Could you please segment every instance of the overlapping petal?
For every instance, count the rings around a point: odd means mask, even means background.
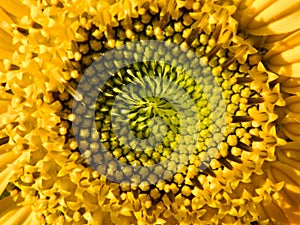
[[[267,53],[262,57],[265,63],[271,71],[284,76],[293,77],[299,77],[300,72],[299,45],[300,40],[299,31],[300,5],[298,1],[291,1],[287,2],[282,0],[278,1],[273,1],[252,0],[248,1],[241,1],[239,8],[236,14],[236,18],[240,21],[239,25],[242,30],[256,37],[256,45],[261,48],[267,49]]]

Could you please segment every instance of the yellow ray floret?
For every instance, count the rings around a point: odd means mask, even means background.
[[[30,11],[30,9],[19,0],[12,0],[8,1],[4,0],[0,0],[0,6],[7,12],[11,15],[17,18],[22,18],[24,16],[29,15]]]
[[[269,0],[266,1],[262,0],[251,0],[249,1],[242,1],[240,8],[241,11],[236,14],[240,14],[240,26],[245,30],[250,33],[254,35],[266,35],[279,34],[291,32],[296,30],[300,28],[299,20],[300,12],[300,6],[299,1],[289,1],[281,0],[277,1]]]
[[[247,1],[242,0],[239,6],[239,10],[236,12],[235,17],[239,22],[239,27],[245,32],[253,36],[256,41],[256,45],[267,50],[267,54],[263,56],[263,60],[268,69],[280,75],[292,77],[300,77],[300,58],[298,52],[299,52],[300,38],[300,22],[299,24],[300,16],[300,5],[299,1],[286,1],[282,0],[276,1],[251,0]],[[264,35],[264,39],[260,38]]]
[[[17,50],[18,45],[14,45],[12,41],[12,27],[10,27],[14,24],[19,24],[21,20],[24,16],[28,16],[30,12],[29,8],[23,4],[22,4],[20,0],[12,0],[8,1],[4,0],[0,0],[0,41],[1,39],[0,46],[0,60],[3,59],[9,58],[11,57],[13,52]]]
[[[281,91],[286,94],[286,93],[294,95],[300,95],[300,78],[296,78],[290,77],[282,76],[279,78],[280,88],[281,86]]]
[[[0,154],[0,159],[3,164],[0,167],[0,181],[1,179],[0,188],[0,195],[1,195],[7,186],[11,178],[12,178],[16,171],[14,166],[10,165],[9,164],[15,161],[20,155],[21,154],[16,154],[13,152],[6,152],[8,153]],[[7,147],[5,146],[1,147],[1,149]]]
[[[277,36],[271,36],[267,38],[264,46],[269,50],[263,58],[265,62],[271,70],[279,74],[284,76],[295,77],[300,77],[300,58],[299,54],[300,46],[300,29],[287,35],[281,36],[275,37]],[[300,14],[299,17],[300,20]]]
[[[300,172],[300,167],[299,158],[300,156],[299,141],[297,141],[288,143],[284,146],[279,147],[276,153],[278,160],[275,162],[271,162],[266,166],[266,170],[269,176],[272,181],[279,181],[284,182],[284,186],[282,190],[274,196],[277,202],[280,207],[284,212],[289,221],[289,224],[298,224],[300,217],[300,204],[299,200],[300,188],[299,178]]]
[[[36,225],[40,224],[40,222],[37,216],[37,215],[32,209],[30,205],[25,206],[19,205],[21,200],[17,200],[17,202],[12,198],[14,197],[8,197],[1,200],[0,201],[0,224],[3,225]]]
[[[296,141],[300,141],[300,131],[299,127],[300,123],[300,96],[290,96],[285,99],[286,103],[286,107],[281,111],[282,115],[278,122],[279,125],[284,135],[290,139]]]

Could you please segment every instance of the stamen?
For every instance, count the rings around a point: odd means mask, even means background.
[[[206,56],[208,60],[208,62],[214,57],[219,50],[220,50],[221,46],[222,45],[218,44],[216,45],[208,52]]]
[[[11,64],[9,68],[9,70],[19,70],[20,68],[20,67],[14,64]]]
[[[233,166],[226,160],[227,159],[223,157],[217,160],[219,161],[219,162],[227,168],[231,170],[233,169]]]
[[[233,161],[237,163],[242,163],[242,161],[239,157],[235,156],[230,153],[225,157],[232,161]]]
[[[236,61],[236,57],[232,56],[233,57],[228,58],[228,60],[227,60],[223,63],[221,65],[222,68],[225,68],[232,64],[232,63]]]
[[[207,167],[203,172],[210,175],[210,176],[215,177],[216,177],[216,174],[215,173],[211,168]]]
[[[163,29],[169,21],[170,20],[170,16],[169,12],[166,12],[166,13],[161,19],[159,23],[160,28],[162,28]]]
[[[1,138],[0,141],[0,146],[5,144],[9,142],[9,137],[3,137],[5,138]]]
[[[245,143],[238,141],[237,145],[235,146],[241,149],[246,151],[251,152],[253,151],[252,147],[245,144]]]
[[[28,36],[29,35],[29,31],[26,29],[18,27],[17,30],[25,36]]]
[[[264,139],[255,135],[252,135],[250,139],[251,142],[260,142],[264,140]]]
[[[235,78],[237,79],[236,83],[239,84],[251,83],[253,80],[253,78],[249,77],[237,77],[239,78]]]
[[[38,29],[42,29],[43,27],[41,24],[34,22],[32,26],[33,28]]]
[[[230,122],[234,123],[247,122],[253,121],[253,118],[249,116],[232,116],[232,121]]]
[[[199,35],[199,34],[201,31],[200,27],[195,27],[197,28],[193,29],[191,33],[188,37],[185,42],[188,44],[186,45],[190,45]]]
[[[197,178],[198,177],[195,177],[191,179],[191,180],[195,186],[196,186],[201,189],[203,189],[203,187]]]
[[[262,97],[258,97],[260,98],[248,98],[247,100],[247,104],[251,105],[256,104],[263,103],[264,102],[264,98]]]

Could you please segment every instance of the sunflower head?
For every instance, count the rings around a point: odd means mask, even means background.
[[[5,165],[0,168],[0,176],[6,179],[0,186],[0,193],[11,196],[0,200],[8,204],[23,202],[15,210],[26,215],[30,212],[45,224],[220,224],[250,224],[275,222],[288,223],[299,203],[292,196],[297,196],[297,183],[283,168],[297,176],[299,170],[293,170],[291,166],[296,164],[298,134],[297,129],[299,100],[294,87],[298,81],[294,75],[282,78],[278,74],[295,74],[295,46],[298,42],[297,28],[287,27],[278,35],[277,28],[285,21],[292,21],[298,11],[293,9],[294,3],[250,1],[116,1],[39,1],[27,0],[24,4],[15,0],[11,2],[24,8],[20,13],[12,9],[12,5],[0,2],[0,16],[4,18],[0,35],[8,36],[9,52],[1,62],[1,109],[0,157],[5,160]],[[269,13],[276,9],[282,17],[272,18]],[[288,66],[279,65],[277,60],[283,58]],[[291,50],[281,47],[294,42]],[[8,50],[0,45],[0,52]]]

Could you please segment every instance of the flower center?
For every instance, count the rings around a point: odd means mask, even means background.
[[[242,163],[241,157],[242,151],[252,151],[252,142],[262,141],[259,134],[261,127],[253,125],[251,113],[257,111],[259,103],[263,102],[261,96],[249,86],[253,79],[247,73],[251,66],[238,63],[234,55],[214,42],[214,37],[193,28],[195,21],[188,13],[184,13],[177,21],[165,21],[153,12],[149,12],[139,17],[131,20],[130,25],[127,20],[122,20],[118,27],[107,29],[106,33],[100,32],[97,27],[93,25],[90,30],[80,27],[77,32],[83,36],[85,40],[76,44],[78,51],[78,57],[72,61],[73,65],[82,73],[100,56],[115,46],[120,46],[131,41],[150,39],[167,41],[183,46],[188,46],[200,58],[205,60],[210,71],[212,79],[216,79],[222,90],[220,98],[203,94],[213,88],[208,82],[203,91],[189,75],[177,68],[164,63],[152,62],[146,62],[136,63],[120,70],[107,81],[101,91],[96,103],[96,125],[101,141],[116,159],[128,164],[135,165],[149,166],[164,160],[173,152],[177,145],[177,140],[180,135],[180,119],[176,110],[171,103],[154,95],[139,99],[129,94],[120,97],[119,102],[133,101],[130,109],[113,108],[113,103],[126,85],[136,82],[135,78],[142,78],[148,76],[164,77],[177,84],[190,95],[199,113],[200,125],[200,131],[196,150],[192,153],[195,157],[189,162],[183,175],[187,176],[189,165],[196,165],[197,171],[191,176],[196,178],[201,174],[215,176],[215,172],[222,168],[233,169],[233,163]],[[130,130],[136,138],[141,140],[149,138],[151,131],[157,133],[165,128],[161,143],[156,146],[152,146],[136,150],[137,144],[135,140],[130,143],[125,140],[119,139],[112,126],[112,113],[116,114],[115,119],[128,122]],[[225,103],[227,119],[224,126],[220,121],[212,121],[211,112],[216,109],[210,107],[210,103],[218,104],[223,99]],[[101,158],[91,150],[87,150],[84,154],[90,164],[96,164]],[[162,118],[165,126],[151,122],[156,117]],[[86,132],[82,132],[83,138],[89,137]],[[215,132],[216,142],[212,137],[211,132]],[[128,130],[118,131],[124,135]],[[70,103],[62,102],[68,108]],[[130,176],[130,172],[121,176]],[[93,149],[90,145],[87,149]],[[182,184],[177,182],[180,187]]]

